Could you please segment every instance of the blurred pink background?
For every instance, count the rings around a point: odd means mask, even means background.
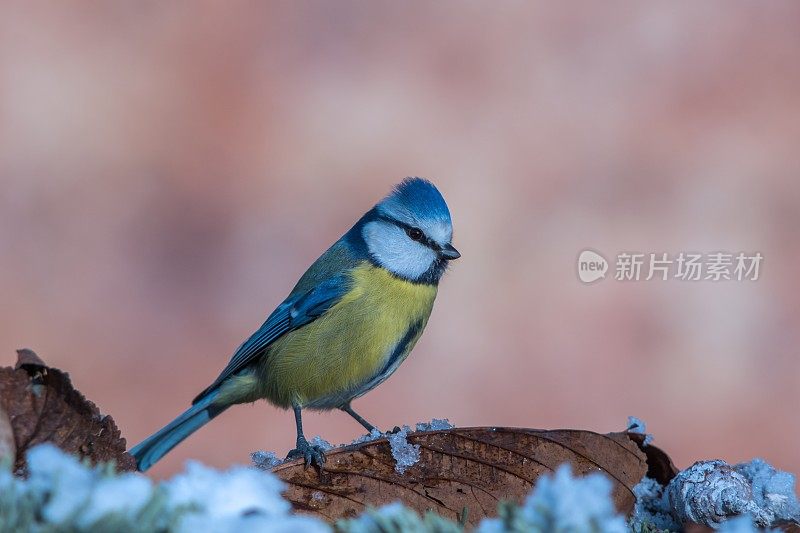
[[[678,2],[547,3],[243,2],[41,4],[9,2],[0,7],[0,338],[2,364],[12,364],[18,347],[32,347],[50,364],[69,371],[75,385],[116,420],[131,446],[167,422],[216,376],[238,344],[255,329],[316,257],[398,181],[409,174],[430,177],[440,186],[453,211],[456,245],[464,255],[446,276],[426,336],[392,379],[354,405],[365,417],[384,428],[445,416],[460,426],[498,425],[620,431],[629,414],[641,417],[681,468],[706,457],[740,461],[757,456],[800,474],[798,403],[800,323],[800,179],[800,4],[793,2]],[[618,252],[760,251],[765,258],[757,282],[578,282],[575,260],[586,246],[613,258]],[[190,457],[218,466],[247,462],[253,449],[287,452],[294,440],[292,415],[262,403],[234,408],[180,446],[152,471],[165,477]],[[341,412],[307,416],[307,434],[347,443],[362,430]]]

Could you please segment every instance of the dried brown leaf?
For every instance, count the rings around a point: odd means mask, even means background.
[[[0,405],[0,460],[6,457],[16,458],[16,451],[13,430],[8,416]]]
[[[273,471],[289,485],[285,496],[297,510],[316,515],[327,520],[353,517],[369,506],[377,506],[399,500],[420,512],[431,509],[444,516],[457,521],[466,507],[469,524],[476,525],[483,517],[495,516],[498,502],[504,500],[520,502],[529,492],[539,476],[552,471],[564,462],[571,463],[576,476],[601,471],[613,482],[613,500],[618,510],[627,514],[633,509],[635,498],[631,490],[647,472],[646,456],[626,433],[601,434],[576,430],[542,430],[503,428],[459,428],[441,431],[412,433],[407,437],[410,443],[420,445],[421,460],[402,475],[397,473],[388,442],[384,439],[328,451],[325,470],[305,469],[299,460],[278,466]]]
[[[96,406],[73,388],[68,375],[55,368],[47,367],[36,354],[29,350],[19,350],[16,368],[0,367],[0,410],[6,413],[13,433],[15,454],[15,470],[21,472],[24,468],[24,455],[29,448],[39,443],[50,442],[67,452],[89,459],[94,463],[114,460],[120,470],[135,470],[133,458],[126,453],[126,443],[112,418],[101,414]]]
[[[43,360],[32,350],[28,349],[21,349],[16,351],[18,357],[14,368],[19,369],[25,367],[47,367]]]
[[[628,437],[636,443],[642,451],[646,454],[648,467],[647,476],[658,481],[661,485],[666,486],[679,471],[675,466],[669,456],[661,449],[651,444],[645,445],[644,443],[646,435],[628,432]]]

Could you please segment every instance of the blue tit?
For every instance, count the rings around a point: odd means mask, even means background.
[[[297,432],[296,447],[287,458],[303,458],[307,464],[322,466],[325,459],[323,451],[308,442],[303,434],[301,415],[303,409],[324,410],[341,409],[370,431],[374,427],[352,409],[351,402],[385,381],[406,358],[422,334],[431,313],[439,282],[450,261],[461,257],[453,245],[451,216],[444,198],[430,181],[410,177],[395,187],[391,193],[366,213],[307,270],[288,296],[272,313],[256,332],[240,345],[217,379],[194,399],[192,406],[170,423],[131,450],[140,471],[145,471],[188,436],[233,405],[264,399],[276,406],[294,411]]]

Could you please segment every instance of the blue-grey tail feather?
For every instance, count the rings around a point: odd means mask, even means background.
[[[212,391],[166,426],[131,449],[129,453],[135,458],[138,470],[144,472],[181,442],[220,413],[225,410],[225,406],[211,405],[218,394],[218,390]]]

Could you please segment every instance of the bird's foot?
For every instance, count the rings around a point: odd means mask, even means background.
[[[303,439],[304,440],[298,440],[297,447],[289,452],[286,459],[292,459],[303,458],[305,462],[305,467],[312,465],[321,470],[326,460],[324,451],[321,447],[310,444],[307,440]]]

